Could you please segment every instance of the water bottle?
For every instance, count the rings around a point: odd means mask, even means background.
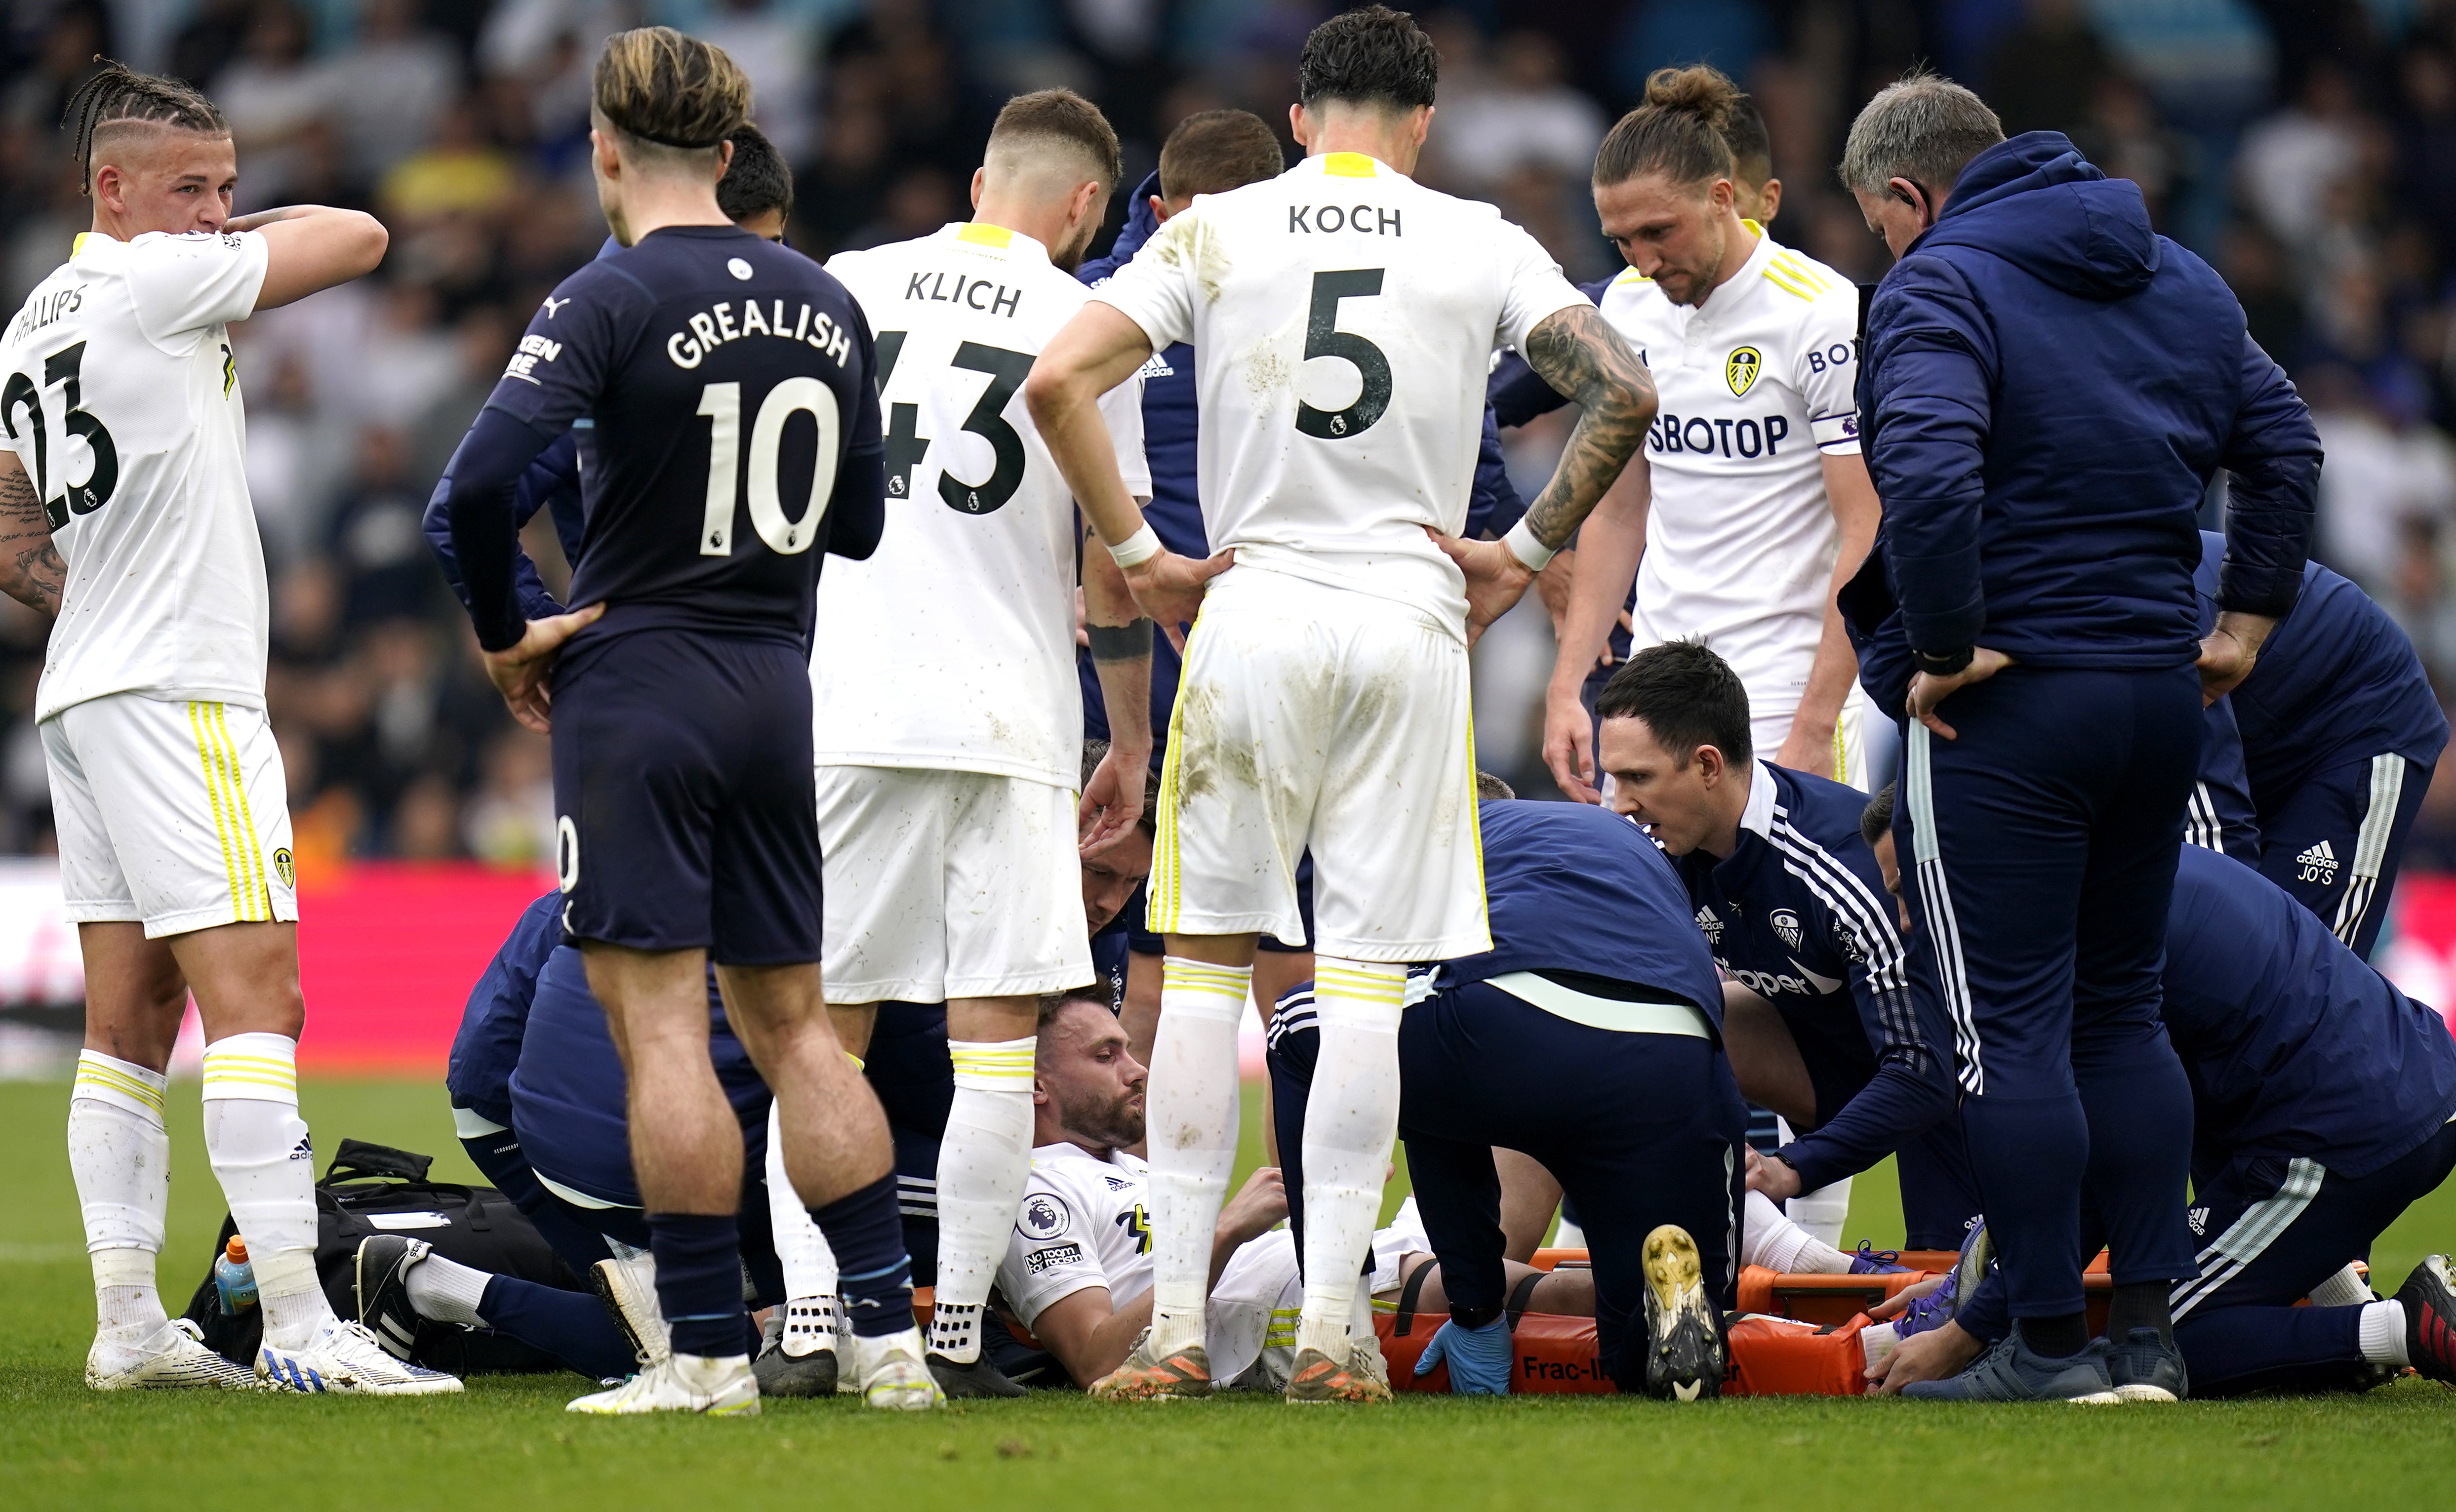
[[[235,1234],[227,1242],[225,1252],[214,1264],[213,1276],[221,1313],[226,1316],[233,1316],[257,1303],[256,1283],[244,1240]]]

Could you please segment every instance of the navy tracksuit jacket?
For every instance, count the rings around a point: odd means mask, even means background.
[[[2250,863],[2313,911],[2360,955],[2368,957],[2384,921],[2405,841],[2450,730],[2417,653],[2400,626],[2354,582],[2315,562],[2307,565],[2296,606],[2270,636],[2245,683],[2209,710],[2211,726],[2190,839],[2202,846],[2201,805],[2224,829],[2226,852]],[[2197,581],[2203,629],[2215,622],[2223,538],[2204,531]]]
[[[1983,152],[1962,172],[1939,217],[1880,283],[1871,302],[1861,381],[1862,433],[1885,511],[1876,547],[1843,603],[1861,642],[1861,681],[1882,707],[1901,709],[1916,654],[1954,667],[1976,645],[2009,654],[2016,665],[1952,695],[1937,711],[1958,739],[1910,726],[1895,833],[1914,917],[1913,991],[1951,1019],[1970,1155],[2002,1253],[2014,1317],[2066,1317],[2082,1309],[2078,1229],[2085,1171],[2106,1215],[2118,1283],[2187,1276],[2194,1248],[2180,1221],[2189,1089],[2157,1022],[2166,907],[2203,736],[2197,678],[2196,509],[2217,467],[2234,474],[2221,600],[2230,609],[2280,617],[2293,606],[2308,548],[2320,445],[2304,406],[2273,362],[2246,337],[2239,303],[2205,262],[2154,232],[2136,186],[2105,177],[2057,133],[2030,133]]]

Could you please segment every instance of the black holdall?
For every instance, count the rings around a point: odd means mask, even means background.
[[[322,1287],[337,1316],[356,1319],[355,1260],[361,1240],[380,1233],[399,1233],[430,1243],[438,1256],[479,1269],[568,1291],[589,1291],[506,1196],[495,1188],[429,1180],[433,1156],[345,1138],[315,1190],[318,1220],[317,1265]],[[458,1375],[560,1372],[567,1368],[542,1351],[492,1333],[424,1322],[411,1352],[415,1364]],[[222,1314],[211,1269],[236,1228],[226,1216],[203,1280],[183,1316],[200,1326],[206,1345],[237,1363],[254,1364],[262,1331],[262,1307],[250,1305],[235,1317]]]

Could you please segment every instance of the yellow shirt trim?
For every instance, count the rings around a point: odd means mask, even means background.
[[[999,248],[1011,247],[1013,234],[1010,229],[990,224],[973,222],[963,224],[957,235],[958,240]]]
[[[1378,175],[1378,163],[1368,155],[1350,152],[1339,152],[1325,154],[1323,172],[1328,175],[1370,178]]]

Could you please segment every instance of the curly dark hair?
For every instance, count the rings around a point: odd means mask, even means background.
[[[1376,4],[1348,10],[1316,27],[1306,39],[1299,63],[1299,101],[1309,107],[1327,101],[1377,103],[1405,111],[1434,104],[1440,60],[1434,44],[1410,14]]]

